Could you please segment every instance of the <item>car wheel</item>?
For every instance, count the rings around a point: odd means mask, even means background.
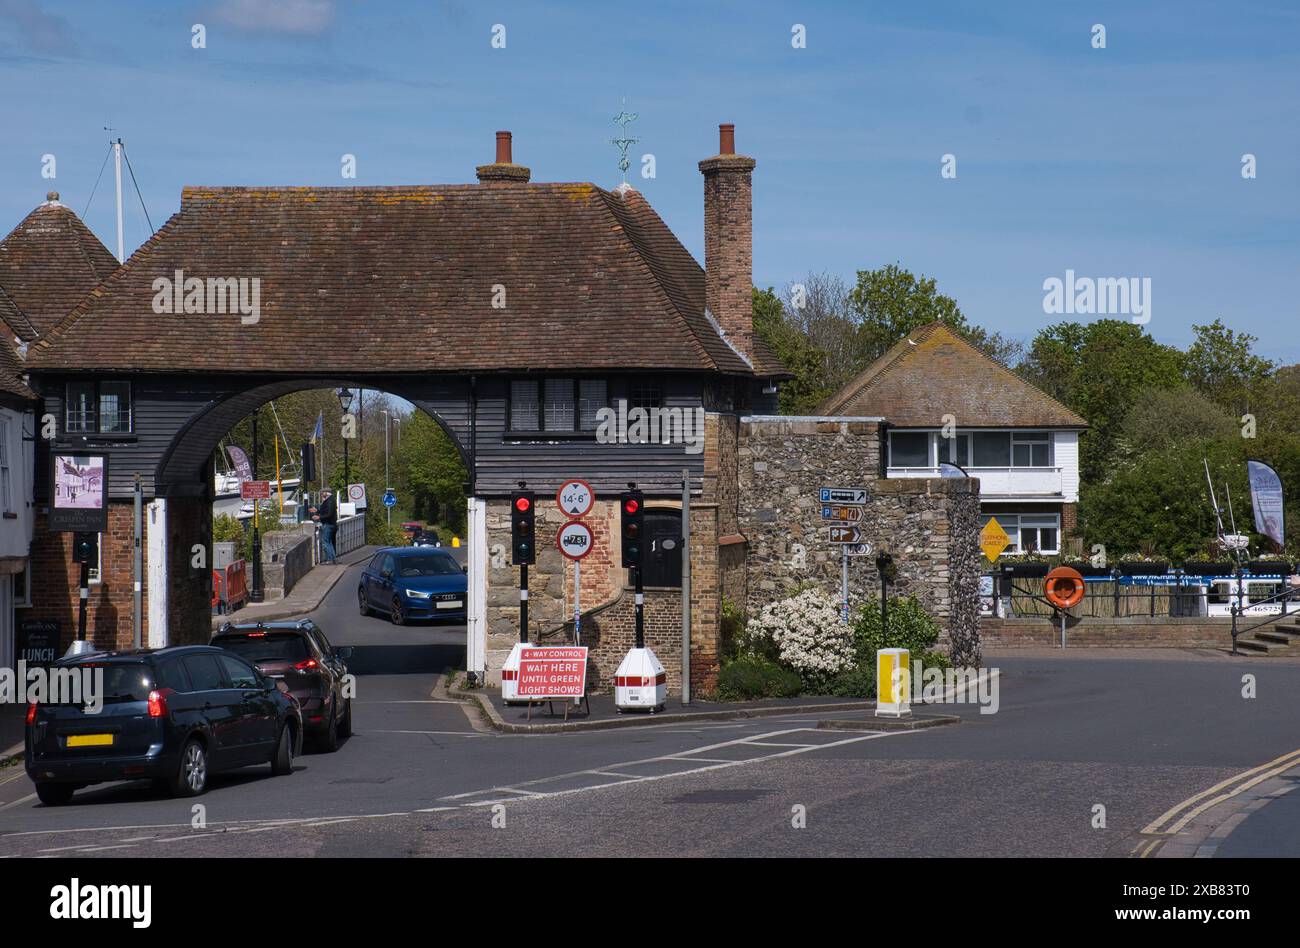
[[[352,735],[352,701],[349,697],[346,701],[344,714],[338,729],[339,736],[346,739]]]
[[[321,749],[328,753],[333,753],[337,751],[339,746],[339,732],[338,721],[335,708],[331,707],[328,716],[328,723],[325,731],[320,740]]]
[[[74,784],[56,783],[37,783],[36,788],[36,793],[42,804],[49,806],[59,806],[69,803],[77,788]]]
[[[288,724],[282,725],[275,749],[274,755],[271,761],[272,775],[277,776],[289,775],[292,771],[292,733]]]
[[[392,600],[390,614],[390,618],[393,624],[399,626],[403,625],[405,621],[402,611],[400,599],[395,595]]]
[[[176,772],[170,783],[171,792],[177,796],[199,796],[207,790],[208,762],[205,748],[197,738],[191,738],[185,745],[181,752],[179,764]]]
[[[358,595],[359,611],[361,616],[365,617],[371,615],[371,609],[364,589],[358,589]]]

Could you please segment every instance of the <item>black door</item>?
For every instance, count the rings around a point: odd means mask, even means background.
[[[681,561],[681,513],[679,509],[663,508],[646,508],[644,515],[644,531],[648,544],[644,566],[643,584],[647,587],[680,587],[682,574]]]

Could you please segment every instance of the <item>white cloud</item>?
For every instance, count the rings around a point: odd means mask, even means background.
[[[222,0],[214,10],[216,18],[234,27],[245,30],[316,35],[323,33],[332,25],[336,11],[336,0]]]

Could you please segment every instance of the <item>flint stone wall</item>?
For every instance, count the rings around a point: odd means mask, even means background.
[[[852,599],[879,594],[880,584],[874,553],[885,549],[892,554],[898,573],[890,594],[912,596],[941,624],[941,638],[964,664],[978,662],[979,482],[975,478],[885,479],[881,474],[881,432],[879,422],[870,419],[752,416],[741,419],[738,442],[739,528],[747,541],[745,607],[750,614],[801,585],[815,584],[838,596],[841,588],[841,550],[829,542],[818,493],[822,486],[867,489],[868,499],[860,527],[874,554],[849,557],[849,591]]]

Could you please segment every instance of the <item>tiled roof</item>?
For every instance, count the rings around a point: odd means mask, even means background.
[[[817,412],[827,415],[882,415],[889,424],[900,427],[943,427],[943,415],[953,415],[958,427],[1087,427],[1086,420],[994,360],[938,320],[912,332],[821,405]]]
[[[0,316],[15,334],[30,342],[62,320],[87,294],[117,268],[117,261],[74,212],[56,201],[50,201],[35,208],[0,244]]]
[[[5,335],[0,341],[0,397],[7,395],[27,401],[39,401],[38,397],[21,379],[25,369],[9,337]]]
[[[529,369],[657,369],[752,373],[704,316],[703,272],[646,202],[635,191],[609,192],[590,184],[509,184],[344,188],[185,188],[180,209],[127,263],[30,351],[31,367],[119,370],[283,371],[285,366],[310,367],[313,350],[336,371],[503,371]],[[180,269],[187,278],[260,278],[260,318],[256,325],[242,325],[239,315],[160,315],[153,312],[154,281]],[[500,286],[506,306],[492,306]]]

